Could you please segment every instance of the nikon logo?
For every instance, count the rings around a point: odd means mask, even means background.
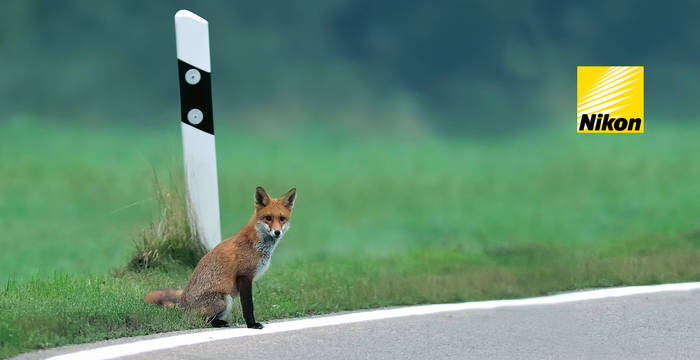
[[[607,114],[595,114],[590,115],[583,114],[579,124],[578,131],[581,132],[591,131],[608,132],[640,132],[642,122],[642,118],[634,118],[630,119],[622,118],[612,118]]]
[[[577,70],[577,133],[644,133],[643,103],[644,89],[643,79],[644,69],[640,66],[579,66]]]

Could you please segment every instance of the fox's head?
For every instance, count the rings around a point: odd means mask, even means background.
[[[255,194],[255,218],[257,221],[256,228],[259,234],[269,236],[276,240],[281,238],[289,228],[289,223],[296,196],[296,190],[294,187],[280,198],[270,198],[266,192],[262,187],[257,187]]]

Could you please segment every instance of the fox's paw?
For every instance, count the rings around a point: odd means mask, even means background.
[[[229,327],[229,323],[227,321],[218,319],[215,319],[211,321],[212,328],[213,327],[217,328],[224,327]]]
[[[248,328],[259,329],[263,329],[264,326],[261,323],[257,322],[256,323],[248,325],[247,326]]]

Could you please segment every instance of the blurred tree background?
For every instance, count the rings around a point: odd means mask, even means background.
[[[579,65],[645,65],[646,117],[668,121],[688,121],[696,103],[700,34],[696,19],[700,6],[697,2],[656,3],[621,0],[612,2],[504,1],[374,1],[366,0],[246,1],[68,1],[10,0],[4,2],[0,35],[0,116],[4,119],[20,116],[99,125],[108,122],[140,123],[151,126],[178,118],[178,103],[173,16],[178,9],[187,7],[210,21],[215,114],[217,125],[232,124],[242,128],[269,129],[302,128],[324,124],[346,130],[368,131],[435,132],[440,134],[497,133],[524,130],[523,121],[536,126],[573,121],[575,102],[575,67]]]

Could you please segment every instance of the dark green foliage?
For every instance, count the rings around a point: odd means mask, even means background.
[[[0,69],[0,114],[4,117],[26,114],[63,121],[156,123],[178,117],[178,105],[173,16],[179,8],[188,8],[210,20],[215,117],[241,126],[258,127],[333,124],[360,131],[382,129],[394,131],[419,126],[451,135],[522,130],[517,124],[546,125],[549,118],[573,117],[576,65],[647,65],[646,106],[669,119],[687,119],[695,114],[698,76],[697,54],[687,47],[700,42],[695,16],[700,10],[700,5],[690,1],[674,7],[662,3],[625,0],[591,3],[544,0],[514,2],[494,1],[320,1],[149,1],[146,5],[117,1],[106,4],[82,0],[60,1],[26,0],[4,2],[0,43],[6,56]]]

